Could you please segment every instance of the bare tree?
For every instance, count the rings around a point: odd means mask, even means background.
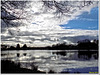
[[[21,14],[25,13],[24,7],[26,6],[27,1],[8,1],[2,0],[1,3],[1,26],[6,25],[4,26],[8,29],[10,27],[17,27],[22,23],[19,21],[26,18]],[[10,32],[9,30],[10,34],[12,34],[11,31]]]
[[[26,12],[24,11],[23,7],[25,7],[26,1],[1,1],[1,19],[4,21],[8,23],[9,22],[13,20],[24,19],[21,15]]]
[[[67,16],[68,14],[73,13],[74,13],[75,10],[77,8],[81,10],[83,7],[88,6],[93,4],[93,1],[84,1],[86,0],[82,1],[59,1],[55,0],[57,1],[54,0],[50,1],[52,0],[48,1],[50,0],[46,1],[48,0],[44,1],[46,0],[42,0],[44,4],[43,6],[47,8],[47,10],[50,9],[56,9],[56,12],[54,13],[58,14],[62,14]],[[71,9],[74,8],[75,8],[75,9]]]

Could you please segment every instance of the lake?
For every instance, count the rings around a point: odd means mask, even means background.
[[[46,72],[49,72],[50,70],[54,70],[53,71],[58,73],[65,72],[75,73],[76,72],[85,73],[94,72],[98,73],[98,52],[93,50],[94,51],[86,51],[70,50],[11,50],[7,51],[1,51],[1,60],[6,60],[6,59],[14,61],[16,64],[19,63],[21,64],[21,67],[25,68],[32,69],[32,65],[35,64],[33,65],[38,66],[38,70]]]

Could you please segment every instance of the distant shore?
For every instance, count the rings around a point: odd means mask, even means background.
[[[59,43],[51,46],[41,47],[29,47],[25,44],[21,47],[20,48],[20,44],[17,44],[15,48],[15,46],[3,45],[2,43],[1,48],[1,50],[98,50],[99,49],[98,40],[94,40],[92,43],[90,40],[86,39],[85,40],[79,41],[78,41],[77,45],[73,44],[71,44],[67,45],[64,41],[64,43]]]

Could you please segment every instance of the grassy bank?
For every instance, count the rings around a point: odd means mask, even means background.
[[[21,69],[20,64],[15,64],[14,62],[7,60],[1,60],[1,73],[46,73],[44,72],[39,71],[38,72],[37,67],[34,66],[34,68],[32,70],[24,68],[22,68]]]

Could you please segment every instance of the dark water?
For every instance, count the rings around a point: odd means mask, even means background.
[[[34,65],[38,66],[38,70],[48,72],[50,70],[52,70],[56,72],[61,72],[70,71],[70,72],[74,71],[83,72],[83,73],[88,72],[92,72],[90,71],[94,72],[96,71],[97,73],[98,69],[98,52],[96,51],[82,51],[70,50],[72,51],[68,50],[62,50],[64,51],[60,50],[18,50],[20,51],[15,50],[13,51],[2,51],[1,54],[1,59],[3,60],[8,59],[14,61],[16,63],[18,63],[18,61],[21,65],[21,67],[28,68],[28,69],[32,69],[32,65],[34,64]],[[73,70],[74,69],[76,70]]]

